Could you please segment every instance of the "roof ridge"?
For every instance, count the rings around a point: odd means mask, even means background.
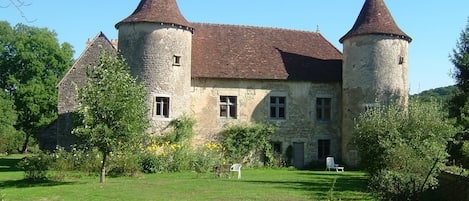
[[[315,31],[311,31],[298,29],[294,29],[277,27],[273,27],[256,25],[243,25],[233,24],[217,23],[199,22],[190,22],[191,24],[210,25],[223,26],[240,27],[249,28],[266,29],[275,30],[292,31],[299,32],[312,33],[316,33],[320,35],[323,35],[319,32]]]

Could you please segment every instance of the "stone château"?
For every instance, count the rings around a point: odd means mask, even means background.
[[[148,93],[149,115],[152,125],[150,132],[161,133],[172,119],[188,114],[197,120],[194,144],[219,140],[219,134],[227,125],[250,122],[270,122],[278,125],[278,129],[272,140],[274,151],[284,155],[289,146],[292,151],[292,164],[299,169],[311,162],[322,161],[330,155],[350,165],[356,165],[359,158],[357,151],[350,143],[353,129],[353,119],[368,107],[397,99],[406,105],[408,93],[408,45],[412,39],[398,28],[383,0],[367,0],[351,30],[339,40],[343,45],[343,53],[335,47],[319,33],[285,29],[188,22],[181,13],[175,0],[142,0],[132,14],[115,25],[119,32],[118,43],[108,40],[102,32],[89,42],[87,47],[58,85],[59,95],[58,111],[59,115],[53,134],[48,137],[50,144],[69,145],[72,118],[71,114],[77,107],[75,86],[86,85],[86,68],[95,64],[102,49],[120,52],[130,64],[132,74],[145,84]]]

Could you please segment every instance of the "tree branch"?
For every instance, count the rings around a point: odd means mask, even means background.
[[[25,1],[21,0],[7,0],[10,2],[5,5],[7,6],[1,6],[0,4],[0,8],[7,8],[11,6],[16,7],[14,8],[18,11],[22,18],[23,18],[29,23],[35,22],[38,19],[31,20],[26,16],[22,9],[22,7],[30,6],[32,4],[30,3],[26,3]]]

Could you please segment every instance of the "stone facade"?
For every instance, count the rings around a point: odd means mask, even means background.
[[[353,131],[353,119],[367,107],[400,99],[406,105],[408,90],[407,71],[408,43],[412,40],[396,26],[383,0],[367,0],[353,28],[340,41],[345,45],[343,54],[319,33],[282,29],[187,22],[180,12],[175,0],[142,0],[134,12],[115,26],[119,31],[119,51],[128,61],[133,75],[145,84],[148,94],[149,115],[153,126],[149,132],[161,134],[168,123],[184,114],[189,114],[197,120],[194,144],[198,145],[208,142],[220,141],[220,134],[228,125],[255,122],[267,122],[277,124],[278,130],[271,140],[276,151],[286,156],[287,148],[292,150],[292,164],[299,169],[311,162],[324,162],[326,156],[335,156],[337,161],[344,161],[351,165],[357,165],[360,155],[350,143]],[[98,50],[102,48],[115,50],[111,42],[99,34],[59,84],[59,117],[57,129],[57,144],[70,145],[69,136],[71,125],[70,113],[77,107],[75,85],[82,86],[87,82],[83,66],[93,65],[97,60]]]
[[[281,152],[285,153],[288,146],[298,142],[305,145],[304,160],[305,164],[315,160],[325,160],[318,153],[317,144],[319,140],[328,140],[330,149],[328,154],[336,156],[340,155],[340,144],[341,102],[340,83],[321,83],[259,80],[237,80],[215,79],[193,79],[191,102],[192,113],[197,121],[196,130],[198,134],[195,139],[195,144],[219,140],[219,133],[231,124],[254,122],[266,122],[278,125],[278,130],[272,141],[278,143]],[[236,97],[236,116],[232,118],[220,117],[220,99],[224,96]],[[270,98],[285,97],[285,117],[272,117],[271,113],[273,105]],[[331,118],[323,119],[318,119],[318,108],[316,102],[322,98],[330,100]]]
[[[116,47],[108,40],[104,34],[100,32],[93,40],[88,43],[85,51],[80,56],[61,81],[57,84],[58,92],[58,118],[56,122],[56,132],[48,134],[49,135],[56,136],[56,143],[61,146],[68,147],[74,142],[70,135],[72,128],[72,113],[78,108],[77,95],[77,88],[85,86],[87,82],[87,72],[88,68],[93,66],[98,63],[100,52],[105,51],[116,52]],[[43,146],[49,148],[53,148],[56,146],[47,145]]]
[[[149,107],[153,111],[149,114],[153,126],[151,132],[158,132],[167,127],[168,120],[159,118],[163,115],[156,115],[156,110],[155,102],[158,97],[170,99],[168,117],[178,117],[185,113],[189,113],[191,78],[191,58],[192,32],[188,30],[179,28],[172,25],[148,23],[140,23],[138,24],[121,24],[119,27],[119,48],[122,54],[127,60],[131,69],[132,75],[138,78],[138,80],[144,83],[148,93],[148,99]]]
[[[344,41],[344,47],[343,74],[343,88],[344,120],[343,128],[344,134],[342,139],[343,145],[342,149],[347,152],[342,154],[349,164],[355,164],[358,160],[354,147],[349,147],[352,135],[353,125],[353,119],[360,113],[366,110],[367,107],[373,107],[379,104],[388,103],[392,101],[401,101],[402,105],[407,105],[407,97],[409,87],[407,74],[408,68],[408,64],[407,60],[408,56],[408,41],[389,36],[358,36]]]

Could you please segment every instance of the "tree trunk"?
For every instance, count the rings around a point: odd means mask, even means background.
[[[25,154],[28,153],[28,146],[30,138],[30,134],[25,134],[25,140],[23,146],[21,150],[21,153]]]
[[[103,158],[101,170],[100,177],[100,183],[105,183],[106,167],[107,153],[103,153]]]

